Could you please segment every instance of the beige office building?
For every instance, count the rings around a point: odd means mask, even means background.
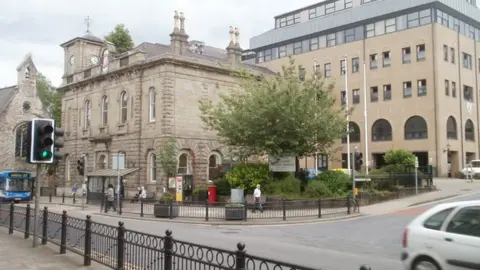
[[[413,6],[413,1],[383,0],[342,0],[338,1],[326,1],[275,17],[275,28],[250,40],[250,46],[256,54],[256,62],[260,65],[277,71],[288,62],[288,55],[294,55],[296,62],[310,74],[316,66],[328,80],[335,81],[339,107],[344,101],[348,91],[348,103],[353,109],[350,119],[352,132],[350,136],[352,152],[356,146],[365,156],[365,140],[368,140],[368,155],[371,168],[384,166],[383,153],[392,148],[402,148],[414,152],[419,159],[420,166],[432,164],[440,177],[447,175],[450,162],[453,176],[471,160],[479,158],[479,98],[478,94],[480,47],[480,12],[471,1],[445,0],[417,0]],[[343,151],[332,156],[319,155],[318,169],[347,167],[347,146],[343,140]],[[366,125],[364,115],[364,98],[368,111]],[[310,169],[314,167],[313,157],[306,163]],[[347,93],[345,85],[345,69],[348,74]],[[364,94],[364,82],[366,86],[366,98]]]

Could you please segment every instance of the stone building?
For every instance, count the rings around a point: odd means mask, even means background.
[[[88,185],[89,191],[98,191],[106,184],[95,181],[95,177],[110,177],[114,180],[117,173],[117,163],[125,183],[126,196],[132,196],[138,186],[145,186],[150,197],[152,193],[161,194],[166,185],[166,178],[157,156],[159,150],[167,138],[176,138],[177,162],[177,174],[192,174],[194,183],[205,183],[209,177],[209,169],[215,167],[229,157],[226,148],[219,143],[215,133],[203,129],[199,114],[199,100],[209,99],[215,103],[218,99],[218,94],[237,87],[232,69],[241,67],[256,73],[272,73],[268,69],[241,63],[242,50],[238,42],[239,30],[230,28],[230,41],[226,50],[210,47],[199,41],[189,41],[185,26],[185,17],[175,12],[174,27],[169,45],[145,42],[130,51],[120,54],[115,52],[115,48],[112,44],[90,34],[75,38],[61,45],[65,52],[65,69],[62,86],[58,89],[64,93],[62,101],[62,117],[65,130],[65,161],[60,163],[58,174],[67,187],[82,181],[76,169],[78,160],[85,156],[87,174],[90,178]]]
[[[37,70],[29,53],[17,68],[17,85],[3,88],[0,88],[0,148],[4,152],[0,157],[0,170],[8,170],[6,169],[19,170],[34,171],[34,167],[26,162],[26,158],[29,153],[27,137],[28,122],[33,118],[43,115],[42,105],[36,93],[36,80]]]

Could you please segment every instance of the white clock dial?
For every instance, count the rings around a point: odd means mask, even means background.
[[[70,58],[70,63],[72,66],[75,62],[75,57],[72,55]]]
[[[95,65],[99,64],[99,57],[97,56],[91,56],[90,59],[91,63]]]

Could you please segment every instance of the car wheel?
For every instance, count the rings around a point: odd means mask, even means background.
[[[413,265],[412,270],[441,270],[441,269],[436,262],[428,258],[420,258],[416,260]]]

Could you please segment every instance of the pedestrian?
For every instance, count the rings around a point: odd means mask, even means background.
[[[147,196],[145,188],[142,186],[141,189],[139,196],[140,200],[142,200],[142,201],[146,199],[146,194]]]
[[[257,209],[258,210],[262,213],[263,213],[263,210],[261,202],[261,191],[259,183],[253,193],[255,202],[255,207],[253,211],[251,212],[255,213]]]
[[[105,212],[108,212],[109,209],[112,208],[114,212],[115,210],[116,212],[115,201],[115,193],[114,188],[112,184],[109,184],[108,187],[106,195],[106,207]]]
[[[75,193],[76,195],[76,193],[78,189],[78,187],[76,183],[74,183],[72,187],[72,197]]]

